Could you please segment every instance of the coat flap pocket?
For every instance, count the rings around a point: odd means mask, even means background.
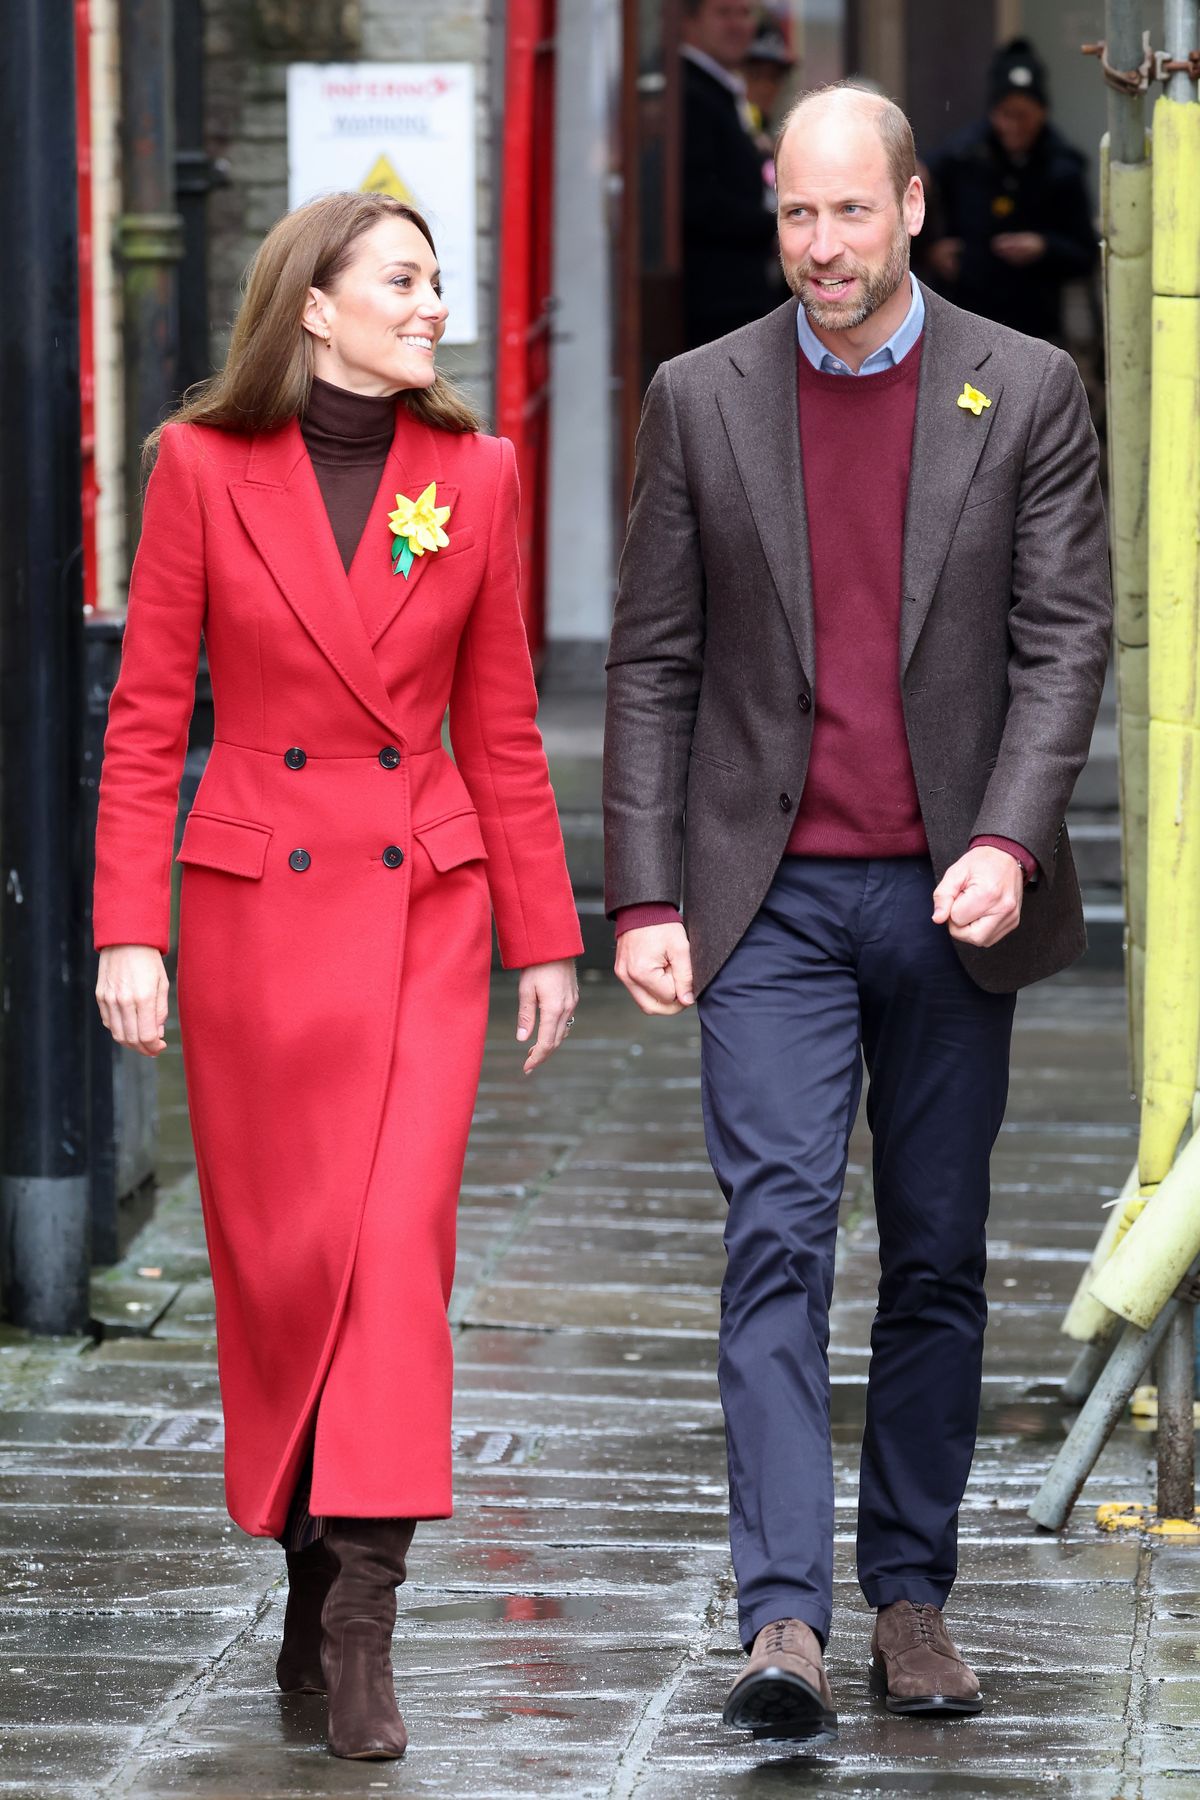
[[[451,519],[446,528],[450,543],[434,554],[431,560],[435,563],[441,559],[473,547],[476,539],[476,533],[474,527],[464,527],[456,532]]]
[[[414,825],[414,834],[440,873],[472,860],[486,860],[486,854],[477,815],[474,811],[466,811],[436,821],[428,825]]]
[[[1002,495],[1015,494],[1020,476],[1017,453],[1014,452],[997,462],[976,471],[967,492],[964,511]]]
[[[193,811],[187,819],[177,860],[184,864],[201,866],[250,879],[259,879],[263,875],[267,850],[272,834],[269,828],[246,822]]]

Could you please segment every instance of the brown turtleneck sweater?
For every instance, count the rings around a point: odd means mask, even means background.
[[[300,429],[313,465],[343,567],[348,571],[368,520],[394,434],[397,402],[395,396],[363,396],[314,377],[307,410],[300,419]],[[386,517],[380,522],[380,543],[387,545]]]

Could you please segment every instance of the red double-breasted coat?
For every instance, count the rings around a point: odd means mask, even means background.
[[[281,1532],[302,1459],[314,1447],[313,1514],[432,1517],[450,1512],[451,1351],[446,1311],[454,1263],[456,1202],[484,1044],[493,912],[504,964],[513,968],[571,956],[582,946],[536,714],[536,696],[520,612],[515,457],[507,441],[430,429],[399,407],[394,442],[349,575],[344,571],[298,424],[253,437],[193,426],[168,426],[150,482],[101,779],[94,914],[96,943],[167,946],[173,833],[201,635],[207,645],[215,712],[214,747],[184,832],[177,994],[188,1094],[215,1291],[230,1514],[256,1536]],[[393,575],[388,517],[398,493],[415,499],[434,480],[450,546]],[[447,707],[453,759],[442,746]]]

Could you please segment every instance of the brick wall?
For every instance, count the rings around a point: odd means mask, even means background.
[[[480,337],[475,344],[449,347],[440,353],[440,362],[490,417],[493,355],[492,309],[493,257],[489,56],[492,13],[499,0],[378,0],[206,0],[206,113],[209,153],[229,160],[231,183],[210,197],[210,305],[213,359],[222,357],[243,274],[260,240],[287,206],[286,68],[295,61],[471,61],[476,67]]]

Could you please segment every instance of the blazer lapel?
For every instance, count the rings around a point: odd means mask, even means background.
[[[231,497],[241,520],[284,597],[306,631],[350,689],[393,738],[402,734],[339,556],[320,490],[296,420],[291,421],[279,431],[254,438],[245,478],[230,483]]]
[[[967,381],[973,385],[992,352],[981,344],[971,316],[947,305],[923,286],[926,313],[916,407],[903,550],[900,669],[904,674],[923,628],[968,490],[998,407],[1003,384],[980,377],[990,403],[978,416],[955,404]]]
[[[794,302],[768,315],[750,342],[729,351],[737,376],[718,391],[717,402],[763,551],[803,669],[811,684],[814,674],[812,583],[800,443],[796,359],[799,353]]]
[[[409,601],[429,566],[437,562],[437,552],[415,557],[407,577],[392,573],[391,547],[394,541],[387,522],[398,494],[416,500],[432,481],[436,481],[436,504],[452,508],[446,531],[452,538],[456,523],[455,508],[460,489],[442,481],[436,472],[443,452],[432,432],[398,408],[396,429],[371,512],[348,576],[365,626],[368,641],[373,647]]]

